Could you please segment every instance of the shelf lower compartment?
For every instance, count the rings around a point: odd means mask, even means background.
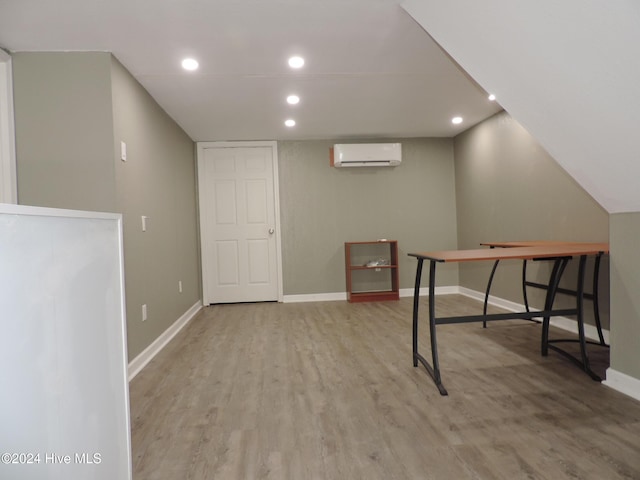
[[[347,300],[352,303],[361,302],[386,301],[399,300],[399,291],[368,291],[366,292],[351,292],[347,294]]]

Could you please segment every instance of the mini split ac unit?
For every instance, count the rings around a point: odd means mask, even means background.
[[[401,143],[376,143],[374,144],[335,144],[333,150],[333,165],[336,167],[377,167],[396,166],[401,163]]]

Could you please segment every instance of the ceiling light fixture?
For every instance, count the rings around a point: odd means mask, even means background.
[[[454,117],[453,117],[451,121],[454,124],[458,124],[462,123],[463,119],[462,117],[458,116]]]
[[[198,61],[192,58],[187,58],[183,60],[181,64],[184,69],[189,71],[193,71],[198,69],[199,65]]]
[[[488,97],[488,98],[490,101],[494,101],[496,100],[496,96],[494,94],[490,94]]]
[[[287,127],[292,127],[296,125],[296,124],[295,120],[291,119],[288,119],[284,122]]]
[[[287,103],[294,105],[298,104],[300,100],[299,96],[295,95],[289,95],[286,100],[287,100]]]
[[[299,56],[294,56],[290,58],[289,57],[288,63],[291,68],[295,68],[296,69],[301,68],[304,64],[305,62],[303,58]]]

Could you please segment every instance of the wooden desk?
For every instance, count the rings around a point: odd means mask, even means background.
[[[544,240],[538,240],[536,241],[517,241],[495,242],[484,242],[480,244],[492,248],[508,248],[528,246],[552,246],[569,245],[588,246],[593,245],[600,249],[607,254],[609,250],[609,243],[595,243],[566,241]],[[594,318],[599,339],[598,345],[608,347],[604,339],[600,318],[599,299],[599,274],[601,255],[595,255],[591,294],[584,291],[583,298],[593,301],[593,308]],[[527,259],[523,259],[522,264],[522,274],[521,279],[523,300],[526,311],[530,311],[528,299],[527,287],[531,287],[546,290],[548,285],[530,281],[527,280]],[[485,293],[483,311],[486,315],[490,291],[495,273],[500,260],[495,260],[493,267],[490,274]],[[558,287],[556,292],[568,295],[575,296],[576,291]],[[486,322],[482,325],[486,328]]]
[[[420,361],[431,375],[442,396],[448,394],[442,383],[437,350],[436,325],[443,324],[481,322],[514,319],[531,319],[535,317],[543,317],[541,348],[542,355],[546,357],[549,348],[553,348],[572,360],[595,380],[602,380],[590,369],[584,332],[583,305],[585,269],[587,256],[600,256],[608,252],[608,245],[601,243],[563,243],[512,246],[508,248],[491,248],[464,250],[452,250],[408,253],[418,260],[415,283],[413,311],[413,363],[416,368]],[[553,259],[554,263],[547,288],[544,310],[510,313],[474,315],[436,318],[435,313],[435,299],[436,267],[437,263],[477,261],[493,261],[507,259],[529,260],[534,259]],[[581,358],[577,359],[555,346],[550,346],[548,338],[550,316],[577,315],[578,330]],[[429,324],[431,344],[432,366],[418,351],[418,321],[419,295],[423,264],[426,259],[430,262],[429,285]],[[553,305],[561,277],[568,262],[574,256],[580,257],[576,291],[576,307],[571,309],[554,309]]]

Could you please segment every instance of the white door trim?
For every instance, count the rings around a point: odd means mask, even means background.
[[[213,148],[270,147],[272,151],[273,164],[274,186],[275,226],[276,234],[276,252],[277,280],[278,302],[283,302],[284,297],[283,292],[283,283],[282,260],[280,215],[279,190],[278,159],[277,141],[217,141],[215,142],[197,142],[197,159],[204,158],[204,150],[208,148]],[[200,176],[198,171],[197,175],[198,181],[198,201],[200,229],[200,249],[205,242],[204,240],[206,225],[200,207]],[[204,274],[205,268],[202,264],[201,266],[203,297],[207,291],[207,286]],[[201,262],[204,262],[204,258],[201,252]]]
[[[17,203],[17,189],[16,166],[13,98],[12,79],[12,71],[11,56],[0,48],[0,166],[0,203]]]

